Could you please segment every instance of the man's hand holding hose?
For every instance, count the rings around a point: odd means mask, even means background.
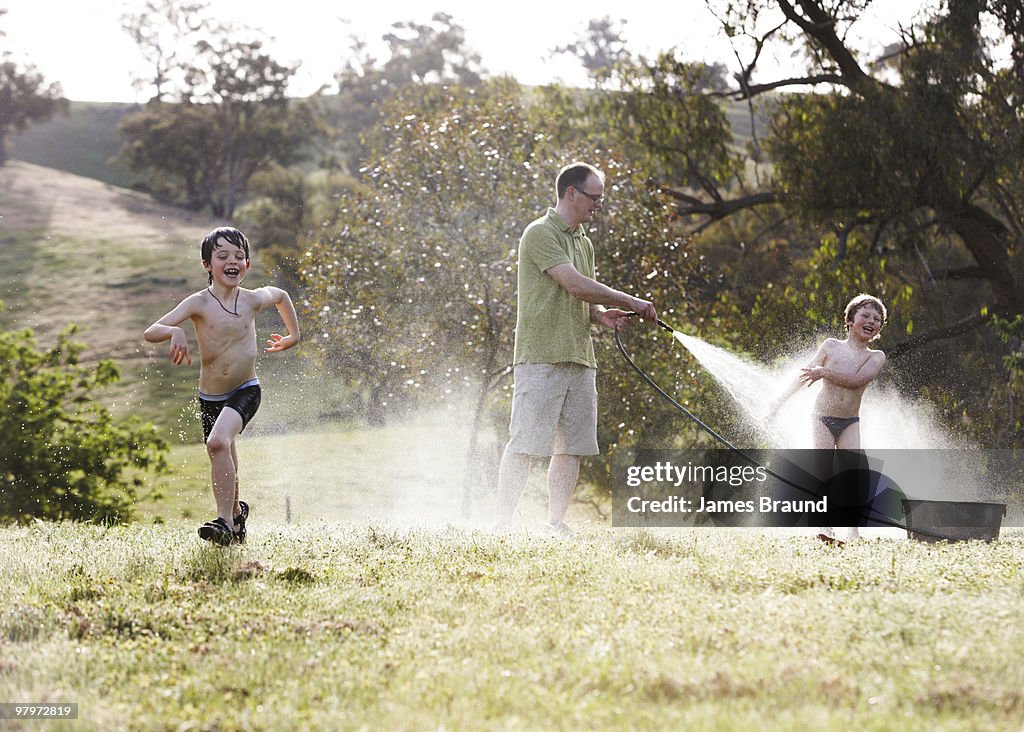
[[[613,308],[601,311],[598,315],[598,322],[618,332],[627,323],[630,318],[637,317],[655,323],[659,323],[657,313],[653,303],[637,298],[632,298],[631,310],[624,310]]]

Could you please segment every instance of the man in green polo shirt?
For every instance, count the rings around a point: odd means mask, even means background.
[[[501,461],[498,485],[498,530],[509,529],[529,473],[530,456],[550,456],[548,475],[549,506],[547,532],[557,535],[572,535],[563,521],[577,483],[581,456],[598,454],[597,424],[596,362],[590,333],[591,325],[598,323],[617,330],[632,312],[654,323],[658,318],[653,304],[604,285],[595,279],[594,248],[582,225],[601,210],[604,198],[604,174],[590,164],[574,163],[563,168],[556,177],[556,206],[526,227],[519,246],[517,318],[514,357],[514,390],[509,440]]]

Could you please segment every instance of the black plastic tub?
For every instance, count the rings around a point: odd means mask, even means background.
[[[998,538],[1002,519],[1006,512],[1006,504],[990,502],[971,502],[904,499],[902,502],[909,539],[925,542],[978,540],[989,542]]]

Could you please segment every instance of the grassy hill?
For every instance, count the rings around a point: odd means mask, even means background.
[[[210,229],[222,223],[208,216],[161,204],[144,194],[50,168],[14,161],[0,169],[0,296],[7,310],[0,312],[0,326],[11,329],[32,328],[42,343],[51,343],[60,331],[73,322],[79,329],[75,339],[85,344],[84,361],[113,358],[124,376],[107,397],[114,413],[131,413],[153,421],[189,442],[199,435],[192,412],[199,367],[173,367],[163,346],[147,345],[142,339],[143,330],[187,295],[206,286],[207,278],[200,259],[199,242]],[[288,394],[281,393],[279,399],[293,403],[303,398],[306,385],[317,381],[302,355],[305,343],[283,357],[260,357],[258,373],[272,375],[277,367],[290,377],[281,380],[296,387]],[[254,267],[246,279],[246,287],[257,287],[274,282],[259,264],[259,242],[253,242]],[[258,320],[258,333],[265,334],[283,327],[275,310],[266,312]],[[333,409],[329,391],[310,401],[311,414]]]
[[[38,165],[65,171],[122,187],[131,187],[135,177],[128,169],[112,162],[121,143],[116,128],[124,116],[137,109],[137,105],[117,103],[71,102],[68,114],[59,115],[44,123],[30,126],[24,131],[12,137],[10,153],[11,158]]]
[[[0,316],[0,324],[9,329],[32,328],[43,343],[52,342],[57,333],[73,322],[80,328],[76,339],[86,344],[85,361],[113,357],[125,376],[111,398],[115,410],[138,412],[147,418],[157,418],[172,402],[183,402],[185,389],[194,389],[194,378],[166,378],[170,371],[156,358],[156,350],[144,344],[140,335],[147,325],[189,293],[206,285],[197,243],[215,223],[212,219],[158,204],[145,195],[58,170],[14,161],[0,170],[0,213],[3,223],[0,245],[0,296],[7,308]]]

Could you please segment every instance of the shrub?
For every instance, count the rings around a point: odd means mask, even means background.
[[[110,523],[130,520],[143,471],[165,472],[167,445],[151,424],[143,424],[136,418],[116,419],[90,396],[96,390],[118,381],[121,375],[112,360],[101,360],[93,368],[77,363],[83,346],[70,340],[77,328],[70,324],[50,350],[39,350],[33,330],[0,331],[0,521],[26,522],[34,518],[88,520]]]

